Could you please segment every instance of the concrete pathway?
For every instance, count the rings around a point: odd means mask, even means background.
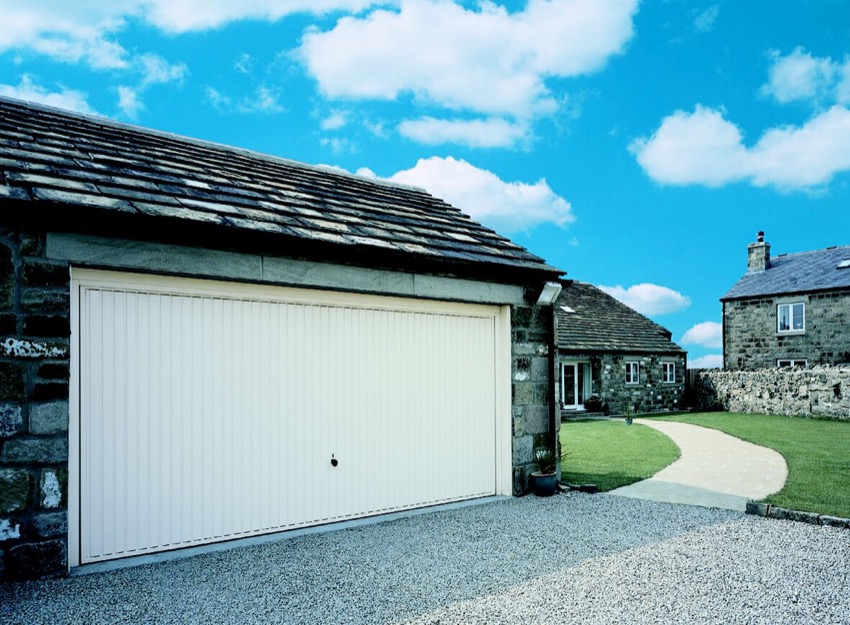
[[[787,477],[787,467],[783,457],[774,450],[752,444],[719,431],[685,423],[638,419],[634,422],[656,429],[671,438],[681,450],[681,458],[648,479],[610,492],[615,495],[666,502],[689,504],[743,511],[748,500],[758,500],[781,490]]]

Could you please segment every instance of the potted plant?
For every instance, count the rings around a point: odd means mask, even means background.
[[[538,496],[551,496],[556,492],[557,484],[557,465],[558,457],[552,450],[547,447],[539,447],[534,450],[534,458],[539,470],[531,473],[533,493]]]
[[[625,421],[627,425],[632,425],[633,421],[632,409],[630,404],[627,404],[624,411]]]
[[[586,411],[592,413],[596,413],[603,412],[603,402],[601,398],[597,395],[591,395],[585,400],[584,405]]]

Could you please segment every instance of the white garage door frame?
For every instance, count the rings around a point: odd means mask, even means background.
[[[145,292],[181,294],[196,296],[245,298],[272,302],[301,303],[320,306],[463,315],[490,315],[493,320],[494,369],[494,470],[495,495],[511,495],[512,485],[511,422],[510,395],[510,307],[415,299],[410,298],[252,284],[85,269],[72,268],[71,316],[72,329],[71,362],[71,417],[69,431],[69,568],[84,564],[81,552],[82,475],[81,458],[82,449],[80,385],[81,381],[81,294],[86,289],[129,289]]]

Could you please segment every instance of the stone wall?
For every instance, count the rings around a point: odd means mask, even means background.
[[[721,408],[733,412],[767,414],[850,420],[850,366],[816,366],[812,368],[770,368],[754,371],[724,371],[715,369],[698,371],[695,377],[696,395],[699,399],[698,409]]]
[[[512,413],[513,491],[515,495],[523,495],[529,491],[529,475],[538,468],[534,463],[533,452],[536,447],[548,447],[550,439],[550,396],[552,389],[550,383],[551,367],[550,348],[550,326],[552,314],[552,307],[534,306],[513,306],[511,312],[512,354]],[[557,437],[557,430],[560,426],[560,419],[556,419],[554,436]]]
[[[723,302],[724,328],[724,370],[752,370],[775,367],[778,359],[805,359],[809,366],[845,363],[850,362],[850,289],[825,293],[791,296],[778,296]],[[777,304],[803,302],[805,306],[805,331],[797,333],[777,333]]]
[[[0,229],[0,579],[30,578],[63,573],[67,565],[67,498],[69,346],[70,271],[67,263],[48,261],[44,256],[44,235]]]
[[[627,406],[635,413],[663,412],[681,409],[681,401],[685,386],[685,359],[683,355],[576,354],[561,355],[563,360],[591,361],[592,394],[599,396],[608,407],[609,414],[623,414]],[[640,363],[640,383],[635,385],[625,383],[626,361],[635,361]],[[663,382],[663,362],[675,362],[676,383]]]

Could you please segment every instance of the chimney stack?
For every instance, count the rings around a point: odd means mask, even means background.
[[[764,231],[759,231],[757,235],[757,242],[748,245],[748,272],[761,271],[768,269],[770,266],[770,244],[764,241]]]

